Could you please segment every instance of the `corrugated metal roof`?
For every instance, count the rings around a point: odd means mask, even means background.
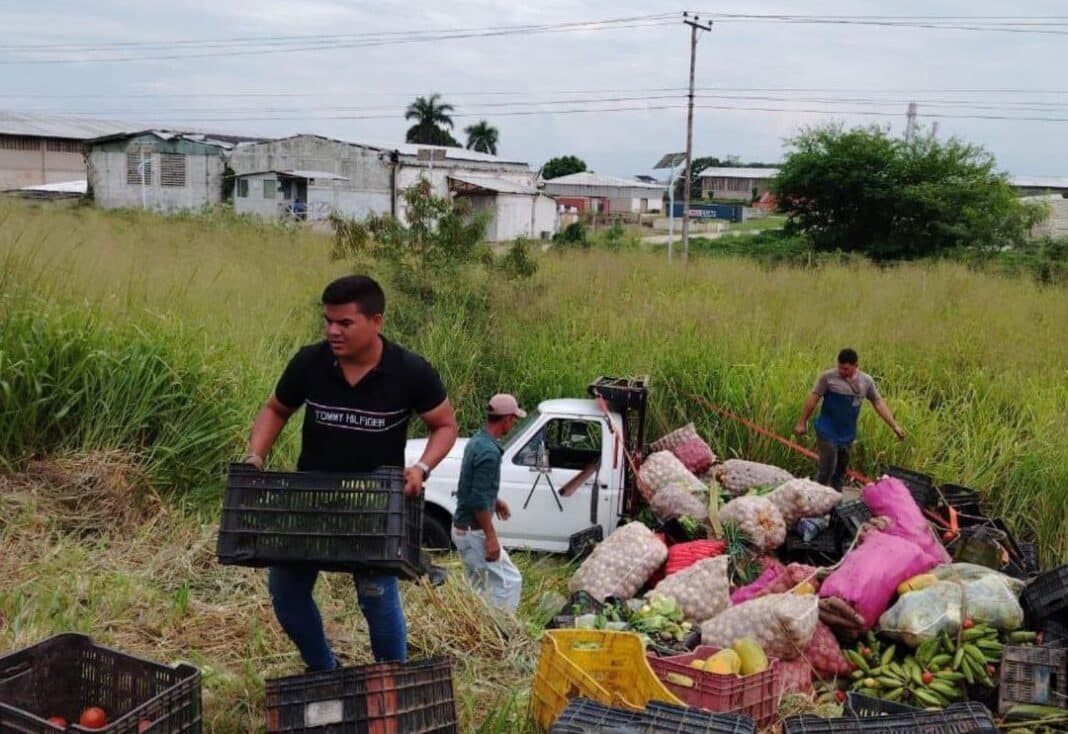
[[[464,174],[463,176],[449,175],[450,179],[500,193],[507,193],[533,195],[539,192],[534,186],[495,177]]]
[[[416,158],[420,149],[445,150],[446,160],[461,160],[491,163],[507,163],[528,166],[526,161],[506,158],[463,148],[403,143],[399,145],[387,146],[381,146],[385,150],[397,150],[401,155]],[[373,145],[369,147],[379,147]]]
[[[384,152],[397,151],[400,155],[414,159],[418,156],[418,151],[422,149],[446,151],[446,160],[468,161],[528,166],[528,162],[515,159],[511,159],[456,147],[440,146],[404,143],[396,144],[385,144],[377,142],[367,142],[349,141],[311,133],[301,133],[273,140],[263,141],[268,143],[303,137],[312,137],[348,145]]]
[[[1016,187],[1025,188],[1039,188],[1062,189],[1068,189],[1068,177],[1058,176],[1013,176],[1011,179],[1011,184]]]
[[[107,120],[90,119],[39,113],[28,113],[0,110],[0,134],[85,140],[119,132],[129,128],[130,124]]]
[[[649,183],[636,180],[595,173],[586,171],[567,175],[551,179],[546,179],[545,183],[552,186],[563,185],[567,186],[645,188],[663,191],[667,189],[666,185]]]
[[[764,179],[773,178],[778,175],[780,169],[776,168],[748,167],[711,167],[701,171],[699,177],[703,178],[708,177],[719,177],[753,179]]]

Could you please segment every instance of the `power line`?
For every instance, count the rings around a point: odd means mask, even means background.
[[[763,92],[788,94],[797,93],[824,93],[833,94],[862,93],[870,95],[900,94],[910,96],[929,94],[957,94],[1054,95],[1059,96],[1068,95],[1068,89],[1014,88],[890,88],[876,89],[868,87],[753,87],[707,86],[694,88],[698,92],[749,93]],[[338,99],[339,95],[333,92],[288,92],[244,90],[221,92],[157,91],[123,93],[107,90],[102,92],[65,94],[30,92],[0,92],[0,99],[142,99],[165,98],[183,99],[194,98],[322,98]],[[495,96],[583,95],[615,93],[685,92],[687,87],[578,88],[565,89],[449,90],[439,92],[446,97]],[[397,97],[409,99],[427,93],[427,90],[414,91],[378,90],[357,90],[351,93],[360,97],[373,96]]]
[[[547,110],[504,110],[493,113],[498,117],[583,114],[625,112],[642,112],[686,109],[686,103],[679,104],[627,105],[608,107],[581,107]],[[816,114],[835,116],[849,116],[900,117],[900,112],[855,109],[841,110],[763,106],[743,106],[714,104],[695,104],[695,109],[710,109],[739,112],[762,112]],[[187,122],[283,121],[310,122],[332,120],[366,120],[397,119],[397,114],[343,114],[339,115],[304,115],[287,117],[272,115],[241,117],[201,117],[185,118]],[[947,113],[934,116],[940,119],[996,120],[1030,122],[1068,122],[1068,117],[995,115],[989,114],[967,114]],[[452,118],[463,119],[485,116],[482,112],[453,113]]]
[[[562,33],[640,28],[668,25],[671,14],[662,14],[654,16],[640,16],[602,20],[539,25],[505,26],[488,29],[475,29],[459,31],[427,32],[421,35],[409,33],[390,33],[388,37],[354,38],[350,40],[332,40],[312,42],[308,45],[291,45],[274,42],[262,42],[260,47],[235,50],[229,49],[194,53],[95,57],[31,58],[0,60],[0,64],[44,64],[122,62],[191,59],[226,57],[325,50],[333,50],[387,46],[436,41],[538,34]],[[75,49],[83,54],[86,49]],[[207,43],[219,44],[218,40]],[[227,48],[234,43],[226,43]]]

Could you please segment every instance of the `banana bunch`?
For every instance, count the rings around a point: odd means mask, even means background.
[[[856,668],[850,676],[850,688],[863,695],[924,707],[943,708],[954,702],[964,700],[966,685],[978,685],[994,688],[1003,647],[997,630],[986,625],[975,625],[966,620],[964,628],[956,639],[945,632],[938,637],[920,645],[915,652],[899,661],[895,660],[895,646],[883,648],[872,632],[867,637],[856,649],[842,651]],[[1007,634],[1007,644],[1023,644],[1034,642],[1036,633],[1019,631]]]

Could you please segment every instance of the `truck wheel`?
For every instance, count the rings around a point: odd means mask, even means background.
[[[433,514],[425,513],[423,520],[423,547],[430,550],[449,550],[452,546],[450,528],[440,518]]]

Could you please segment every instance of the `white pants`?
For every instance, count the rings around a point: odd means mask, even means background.
[[[481,530],[462,530],[453,526],[451,534],[452,540],[459,552],[463,563],[465,575],[474,588],[481,592],[491,606],[515,613],[519,605],[522,587],[522,578],[520,572],[511,561],[505,549],[501,548],[500,555],[497,561],[486,561],[486,539],[485,532]]]

